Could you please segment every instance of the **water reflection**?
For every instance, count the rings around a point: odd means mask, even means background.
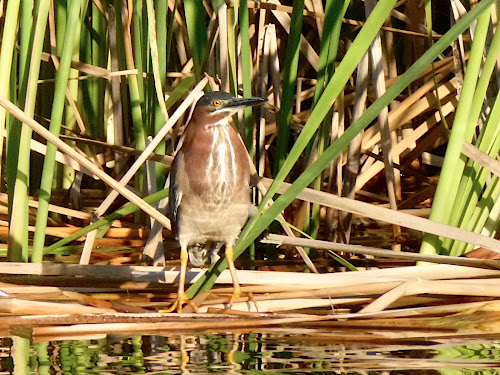
[[[433,344],[428,346],[418,345],[394,345],[386,346],[328,343],[325,339],[328,335],[281,334],[274,333],[245,333],[156,336],[134,336],[108,335],[105,339],[87,340],[72,340],[32,343],[28,339],[17,337],[0,339],[0,374],[177,374],[229,373],[242,374],[379,374],[500,374],[500,341],[476,342],[469,339],[462,342]]]

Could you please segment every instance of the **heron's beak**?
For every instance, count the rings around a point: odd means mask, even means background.
[[[255,97],[251,97],[249,98],[234,98],[224,105],[223,109],[227,109],[235,112],[241,109],[251,106],[255,106],[260,105],[268,101],[267,100],[266,98]]]

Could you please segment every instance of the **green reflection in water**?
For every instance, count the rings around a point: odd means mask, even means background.
[[[451,344],[381,346],[373,345],[328,343],[328,333],[323,333],[320,340],[315,335],[267,334],[233,334],[215,334],[152,336],[109,335],[104,339],[54,341],[31,344],[28,339],[17,337],[0,339],[0,374],[124,374],[232,373],[237,374],[379,374],[383,371],[393,374],[444,374],[487,375],[500,374],[500,342],[467,343],[462,345]]]

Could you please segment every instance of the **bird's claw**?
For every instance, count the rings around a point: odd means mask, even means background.
[[[228,307],[224,310],[230,310],[232,307],[235,301],[242,296],[241,292],[233,292],[233,293],[228,303]],[[248,295],[248,299],[247,302],[251,301],[254,305],[256,310],[258,311],[257,302],[254,297],[253,294],[254,293],[243,293]]]
[[[228,309],[231,309],[236,299],[238,299],[241,295],[241,293],[233,292],[233,293],[229,301],[228,305]]]
[[[198,308],[194,302],[190,300],[186,294],[182,294],[184,295],[179,295],[173,304],[166,310],[161,310],[161,312],[170,313],[174,311],[178,313],[182,313],[183,305],[187,305],[191,306],[196,313],[198,312]]]

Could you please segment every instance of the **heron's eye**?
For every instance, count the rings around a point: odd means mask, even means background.
[[[212,105],[215,107],[219,107],[221,105],[221,101],[219,100],[213,100]]]

